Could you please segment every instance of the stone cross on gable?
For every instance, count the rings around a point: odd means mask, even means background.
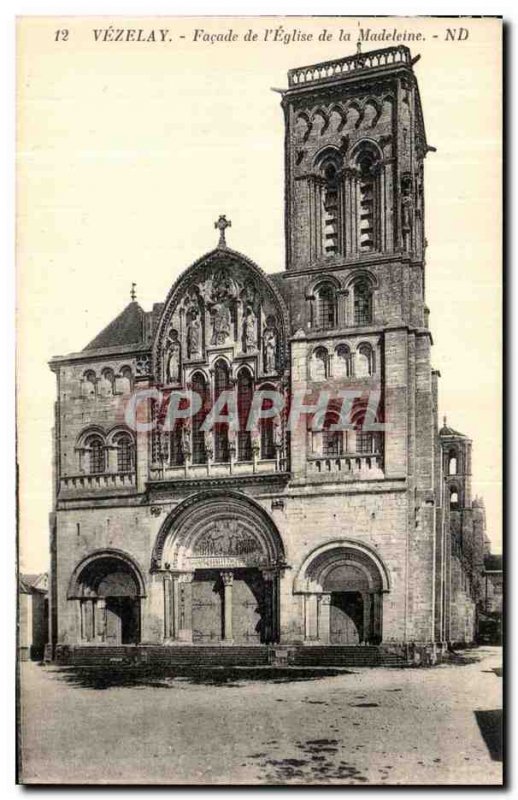
[[[214,223],[214,227],[219,230],[220,236],[218,246],[224,248],[227,246],[226,243],[225,232],[226,228],[231,227],[231,221],[226,219],[226,215],[220,215],[218,220]]]
[[[136,283],[133,282],[131,285],[131,289],[130,296],[132,301],[135,301],[136,299]]]

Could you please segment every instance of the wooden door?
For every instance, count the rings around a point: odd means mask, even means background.
[[[105,611],[106,617],[105,632],[105,640],[107,644],[118,645],[122,643],[122,622],[120,610],[119,598],[107,598]]]
[[[207,571],[195,575],[192,585],[192,630],[194,643],[217,643],[223,639],[223,618],[222,583],[219,574]]]
[[[332,644],[355,645],[363,641],[363,600],[360,592],[333,592],[331,596],[330,621],[330,641]]]
[[[264,582],[260,574],[252,571],[248,574],[236,575],[233,582],[233,613],[232,617],[234,642],[244,644],[260,644],[263,640]]]

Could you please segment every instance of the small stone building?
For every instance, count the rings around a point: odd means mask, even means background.
[[[54,437],[55,503],[51,518],[51,640],[55,650],[146,644],[173,653],[184,646],[371,646],[404,653],[441,650],[446,642],[472,640],[485,515],[480,501],[471,501],[471,441],[446,426],[439,431],[437,416],[438,373],[431,365],[432,340],[425,297],[424,160],[429,151],[412,55],[401,45],[290,71],[281,104],[285,122],[285,269],[268,272],[227,245],[229,220],[218,219],[219,244],[184,271],[164,299],[145,312],[134,299],[84,350],[51,359],[57,382]],[[223,392],[234,393],[239,421],[237,429],[219,420],[209,432],[203,423]],[[201,398],[196,414],[168,426],[168,400],[185,390]],[[271,412],[249,431],[245,424],[258,392]],[[347,430],[339,426],[342,410],[336,399],[354,394]],[[295,400],[315,406],[292,427],[288,422]],[[319,429],[312,425],[324,392],[332,396]],[[139,396],[139,430],[127,422]],[[271,397],[286,398],[281,409]]]
[[[18,643],[20,660],[35,660],[43,658],[45,646],[48,641],[48,630],[49,626],[48,613],[48,573],[41,574],[28,574],[20,575],[18,583],[19,588],[18,597]]]

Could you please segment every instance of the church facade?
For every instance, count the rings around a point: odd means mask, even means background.
[[[182,273],[165,299],[146,313],[134,299],[85,349],[50,361],[57,380],[54,438],[55,505],[51,517],[50,639],[53,656],[66,660],[115,647],[176,654],[206,647],[306,650],[320,646],[369,647],[433,660],[446,643],[473,640],[479,575],[483,560],[484,514],[482,502],[471,498],[471,440],[437,420],[438,372],[431,366],[431,338],[426,304],[423,163],[428,151],[413,58],[402,45],[290,71],[281,104],[285,120],[286,270],[271,275],[228,245],[230,223],[223,215],[216,223],[219,244]]]

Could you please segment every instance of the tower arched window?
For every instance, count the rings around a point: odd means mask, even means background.
[[[325,256],[331,256],[339,253],[340,202],[339,185],[339,174],[337,164],[335,160],[329,158],[324,164],[322,169],[324,181],[322,189],[322,251]]]
[[[214,443],[215,447],[214,452],[216,462],[227,462],[230,460],[229,443],[229,431],[227,422],[219,422],[214,424]],[[222,392],[230,390],[231,386],[229,367],[224,360],[220,360],[215,364],[214,381],[214,400],[217,401]]]
[[[85,447],[88,453],[88,472],[91,474],[95,474],[104,473],[106,470],[106,455],[104,441],[100,435],[96,434],[92,434],[85,440]]]
[[[356,281],[353,287],[354,319],[354,325],[358,326],[367,325],[372,323],[372,288],[369,282],[363,278]]]
[[[114,392],[115,376],[113,370],[110,368],[106,368],[102,370],[101,376],[100,389],[100,394],[105,397],[112,396]]]
[[[237,393],[239,428],[237,446],[237,455],[238,461],[252,461],[252,447],[251,432],[246,429],[252,401],[253,393],[253,379],[250,371],[246,368],[242,368],[238,374]]]
[[[134,449],[132,437],[128,432],[121,432],[115,436],[114,443],[116,447],[117,461],[117,472],[132,472],[134,469]]]
[[[82,384],[82,396],[86,398],[90,398],[95,397],[96,391],[96,376],[95,371],[89,370],[84,373]]]
[[[171,466],[182,466],[185,462],[185,455],[183,449],[183,426],[184,420],[176,418],[173,429],[169,433],[169,462]]]
[[[334,286],[329,283],[324,283],[316,290],[317,300],[317,324],[319,329],[331,329],[336,327],[337,314],[336,301],[336,291]]]
[[[373,375],[375,371],[374,356],[373,350],[370,344],[366,343],[359,344],[356,360],[356,377],[367,377]]]
[[[347,345],[341,344],[336,348],[334,361],[335,365],[334,375],[338,378],[345,378],[352,377],[353,372],[351,351]]]
[[[448,455],[448,475],[457,475],[458,469],[458,464],[457,453],[455,450],[451,450]]]
[[[210,399],[207,382],[202,372],[196,372],[193,376],[191,382],[192,392],[200,397],[201,403],[200,410],[192,417],[192,460],[194,464],[202,464],[207,462],[207,452],[205,444],[205,434],[201,429],[207,410]],[[211,433],[206,436],[212,436]]]
[[[458,508],[459,502],[459,497],[457,489],[453,486],[450,491],[450,508],[454,509]]]
[[[340,430],[331,430],[332,426],[339,424],[339,414],[331,410],[326,413],[322,434],[322,454],[325,456],[341,456],[344,451],[344,431]]]
[[[119,378],[117,382],[118,391],[124,395],[131,393],[132,383],[132,369],[128,366],[126,366],[121,369]]]
[[[336,148],[330,147],[321,152],[314,163],[314,170],[310,189],[312,200],[312,207],[310,229],[312,256],[317,259],[331,258],[344,252],[344,210],[343,165],[343,156]]]
[[[369,253],[379,249],[379,219],[380,215],[378,194],[379,184],[378,176],[380,155],[372,145],[364,144],[360,149],[355,159],[358,176],[357,236],[359,253]]]
[[[312,355],[311,362],[311,378],[315,381],[324,381],[328,376],[329,353],[325,347],[317,347]]]

